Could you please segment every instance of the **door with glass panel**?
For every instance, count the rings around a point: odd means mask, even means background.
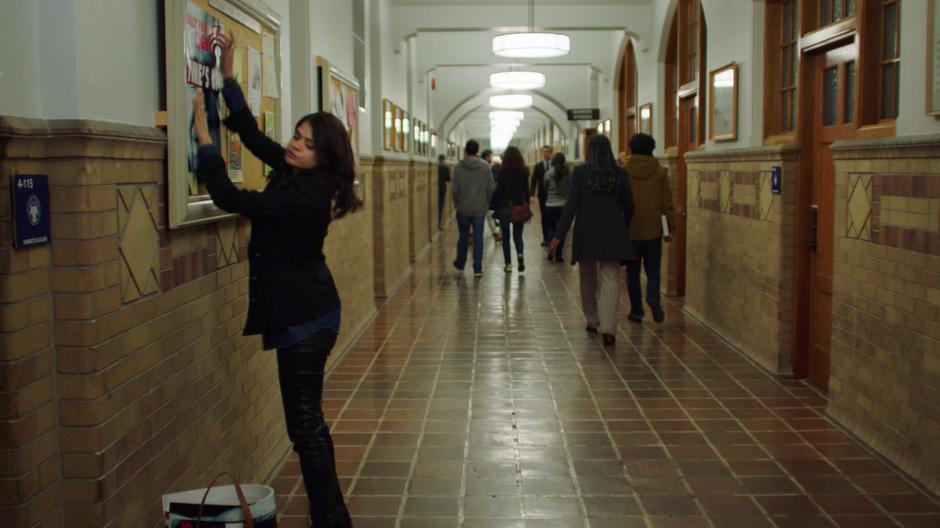
[[[812,131],[812,181],[809,203],[803,205],[801,213],[808,216],[809,232],[805,243],[809,251],[809,295],[808,378],[823,389],[828,387],[830,363],[830,344],[832,317],[835,184],[835,169],[831,147],[834,141],[856,138],[857,134],[857,46],[854,42],[818,52],[808,58],[812,60],[811,83],[812,91],[811,120],[808,124]]]

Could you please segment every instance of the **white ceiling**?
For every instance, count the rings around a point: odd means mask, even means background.
[[[528,23],[528,2],[523,0],[392,0],[391,45],[399,50],[405,40],[411,38],[416,50],[416,72],[420,81],[434,76],[437,87],[429,97],[434,122],[444,137],[458,126],[477,137],[486,140],[489,132],[487,98],[493,91],[489,86],[489,74],[509,70],[511,65],[546,73],[547,84],[536,99],[536,107],[526,113],[526,117],[515,136],[522,140],[553,120],[566,134],[568,127],[564,109],[599,105],[599,86],[614,79],[621,46],[628,35],[640,42],[647,38],[652,20],[652,0],[539,0],[535,1],[534,22],[536,29],[563,32],[571,37],[571,53],[559,58],[513,60],[495,56],[491,50],[491,37],[504,32],[526,30]],[[430,90],[429,82],[421,82],[418,90]]]

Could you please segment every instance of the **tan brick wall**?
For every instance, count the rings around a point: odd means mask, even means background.
[[[666,243],[663,248],[662,259],[662,266],[661,291],[668,296],[677,296],[676,278],[677,274],[676,263],[676,247],[674,243]],[[674,202],[677,208],[677,214],[680,205],[676,200],[676,195],[679,169],[678,162],[679,160],[673,148],[660,160],[662,166],[667,168]]]
[[[778,147],[763,147],[755,149],[689,153],[686,157],[688,173],[687,197],[686,290],[685,309],[761,365],[774,372],[789,372],[793,339],[794,237],[794,195],[797,167],[797,150]],[[775,195],[770,192],[770,174],[773,166],[782,166],[782,194]]]
[[[835,144],[836,188],[833,310],[829,414],[934,492],[940,493],[940,368],[940,135]]]
[[[385,298],[395,291],[410,270],[409,185],[409,161],[375,157],[372,175],[372,192],[373,196],[372,217],[375,297]]]
[[[246,247],[250,226],[246,220],[233,218],[192,228],[170,231],[166,228],[165,137],[159,130],[106,123],[0,119],[1,186],[7,186],[12,173],[48,173],[51,185],[53,244],[24,252],[10,250],[9,188],[0,189],[0,401],[0,478],[4,479],[0,514],[18,527],[70,525],[75,527],[150,526],[161,524],[160,496],[167,491],[199,487],[221,470],[232,471],[244,480],[264,480],[290,447],[283,422],[274,353],[261,351],[260,339],[241,337],[247,306]],[[360,177],[366,208],[334,223],[325,248],[344,302],[343,327],[333,361],[375,313],[372,277],[371,162],[364,162]]]
[[[10,174],[48,174],[45,143],[38,139],[46,135],[45,122],[24,119],[8,120],[0,118],[0,484],[0,519],[13,526],[58,526],[60,521],[59,503],[61,499],[60,464],[57,447],[57,415],[55,401],[55,362],[52,339],[51,245],[15,250],[12,245]]]
[[[429,183],[430,175],[429,167],[425,161],[413,160],[409,166],[408,189],[409,231],[409,256],[410,262],[415,262],[429,247],[430,207]]]
[[[332,222],[324,247],[328,265],[333,275],[342,303],[342,324],[338,340],[328,366],[334,363],[376,313],[374,284],[371,279],[374,275],[373,244],[374,240],[372,229],[374,196],[373,187],[373,172],[374,164],[372,158],[364,158],[360,161],[357,177],[358,181],[357,194],[363,201],[363,209]]]

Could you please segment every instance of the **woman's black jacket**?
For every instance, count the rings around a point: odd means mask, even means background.
[[[494,210],[501,210],[510,209],[512,205],[520,205],[528,202],[531,196],[528,181],[528,172],[524,169],[516,169],[516,170],[501,168],[496,175],[497,188],[491,202]]]
[[[284,148],[261,133],[249,109],[245,108],[231,114],[224,122],[227,128],[237,133],[246,147],[266,164],[277,169],[263,192],[240,190],[234,186],[228,177],[223,159],[217,154],[199,154],[198,175],[203,179],[215,205],[224,210],[249,217],[252,227],[248,247],[249,269],[249,302],[244,334],[249,335],[285,329],[293,325],[314,320],[340,307],[340,300],[323,252],[323,244],[331,218],[331,202],[337,188],[315,171],[306,171],[295,175],[283,160]]]

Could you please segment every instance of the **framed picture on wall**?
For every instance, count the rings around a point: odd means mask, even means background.
[[[258,0],[165,0],[163,4],[164,14],[166,113],[168,158],[167,162],[168,216],[170,228],[180,228],[232,216],[214,206],[203,183],[195,175],[197,146],[193,124],[192,101],[198,89],[205,95],[210,132],[214,144],[226,160],[229,176],[246,188],[261,189],[266,181],[262,162],[241,145],[237,137],[228,133],[220,123],[229,114],[221,94],[223,79],[219,66],[222,52],[222,36],[231,31],[235,38],[234,74],[246,97],[251,112],[263,131],[263,115],[272,115],[275,122],[281,122],[278,90],[280,75],[280,20],[278,14]],[[273,139],[280,141],[280,134],[275,129]]]
[[[708,121],[709,139],[717,141],[735,140],[737,135],[737,77],[738,70],[736,62],[732,63],[709,72],[709,117]]]
[[[653,136],[653,103],[651,102],[640,106],[638,114],[639,116],[637,131],[643,133]]]
[[[928,13],[927,22],[927,39],[926,114],[940,117],[940,11],[935,0],[927,0],[927,9]]]
[[[359,109],[358,105],[359,89],[358,81],[353,77],[345,74],[334,67],[323,56],[317,56],[317,70],[319,85],[319,110],[332,113],[343,123],[349,135],[357,161],[359,153]]]
[[[394,108],[392,103],[387,99],[383,99],[383,146],[384,150],[394,150]]]
[[[397,105],[393,105],[394,113],[393,111],[394,119],[394,150],[399,152],[404,151],[404,143],[402,140],[402,124],[403,112]]]

